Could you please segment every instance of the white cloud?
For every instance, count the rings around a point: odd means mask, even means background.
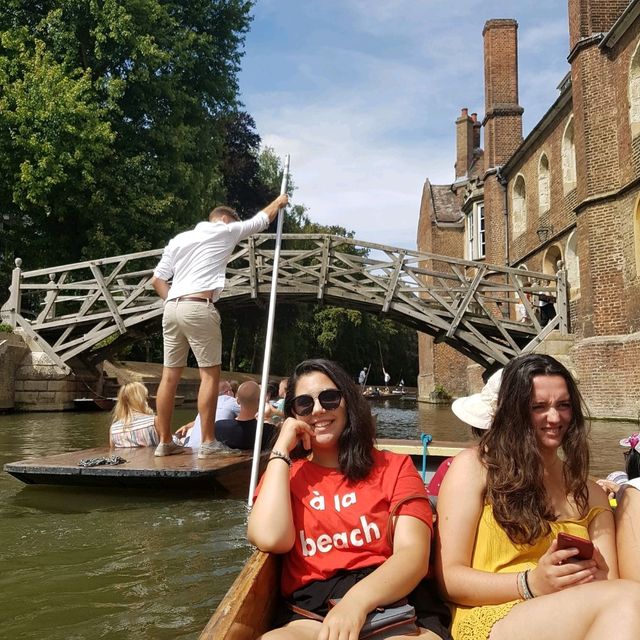
[[[247,39],[247,55],[241,85],[247,109],[254,117],[264,144],[273,147],[279,155],[291,154],[291,169],[298,190],[293,198],[309,206],[311,219],[326,224],[339,224],[356,232],[357,239],[415,248],[421,191],[426,177],[438,185],[452,182],[455,147],[455,120],[464,106],[483,115],[482,27],[486,19],[504,14],[504,2],[460,0],[455,5],[434,0],[388,0],[380,3],[367,0],[327,0],[320,3],[292,3],[282,0],[280,4],[256,5],[257,18]],[[567,29],[562,10],[554,9],[557,0],[540,0],[546,15],[517,4],[520,38],[521,103],[525,108],[525,123],[531,128],[556,98],[555,88],[567,68],[563,40]],[[293,40],[286,44],[273,27],[276,18]],[[251,44],[252,32],[256,38],[255,50]]]

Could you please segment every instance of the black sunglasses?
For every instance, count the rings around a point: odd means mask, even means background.
[[[317,397],[323,409],[328,410],[333,410],[338,408],[342,399],[342,392],[338,389],[327,389],[320,392]],[[292,408],[294,413],[300,416],[306,416],[312,413],[316,398],[308,394],[304,394],[295,397],[292,402]]]

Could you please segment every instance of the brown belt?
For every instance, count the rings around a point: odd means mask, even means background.
[[[213,304],[213,300],[210,298],[206,298],[191,296],[183,296],[175,299],[176,302],[185,301],[193,301],[209,303]]]

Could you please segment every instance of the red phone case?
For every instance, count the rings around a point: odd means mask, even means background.
[[[593,554],[593,543],[589,540],[571,534],[560,532],[557,537],[558,541],[558,549],[563,549],[574,548],[578,549],[578,554],[572,557],[568,560],[587,560],[592,558]]]

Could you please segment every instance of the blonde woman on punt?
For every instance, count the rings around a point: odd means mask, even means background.
[[[596,483],[588,480],[589,458],[587,435],[580,394],[568,370],[552,357],[534,354],[517,357],[505,367],[492,426],[483,436],[478,446],[457,455],[444,479],[438,501],[439,535],[437,565],[443,595],[453,604],[452,636],[457,640],[574,640],[637,639],[640,626],[640,584],[618,579],[613,515],[606,495]],[[577,548],[558,549],[560,531],[593,541],[593,559],[576,560]]]
[[[159,440],[155,425],[155,416],[148,404],[148,390],[141,382],[131,382],[121,386],[118,393],[116,404],[113,411],[113,421],[110,428],[110,446],[118,448],[128,448],[135,447],[156,446]]]

